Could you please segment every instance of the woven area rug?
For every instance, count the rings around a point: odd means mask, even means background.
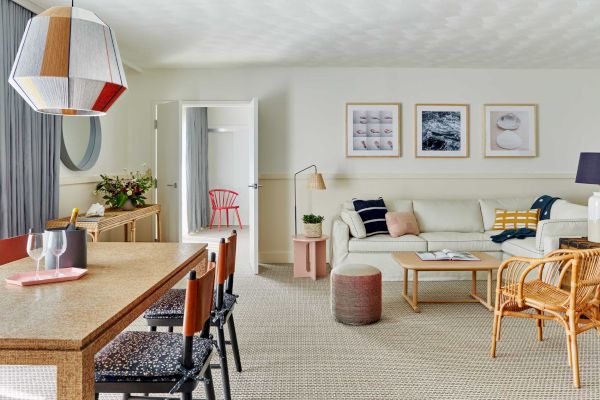
[[[240,374],[235,372],[230,358],[232,399],[589,399],[600,399],[600,339],[594,331],[579,335],[582,389],[572,388],[572,375],[567,364],[564,331],[553,323],[546,324],[544,342],[536,342],[535,322],[527,320],[505,319],[497,359],[490,359],[489,351],[492,314],[479,304],[422,304],[422,312],[417,314],[401,299],[401,282],[383,282],[383,319],[378,323],[364,327],[345,326],[334,321],[329,311],[329,280],[292,279],[291,265],[261,267],[261,274],[257,276],[240,270],[236,281],[236,288],[241,297],[235,313],[244,371]],[[0,399],[53,399],[55,395],[55,367],[1,366],[0,371]],[[420,298],[460,297],[469,292],[470,281],[452,281],[448,282],[420,282]],[[213,370],[217,397],[222,398],[219,370]],[[140,319],[130,329],[147,329]],[[120,395],[102,395],[100,399],[121,399]],[[200,387],[195,397],[203,398],[204,394]]]

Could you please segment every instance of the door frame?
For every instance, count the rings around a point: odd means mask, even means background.
[[[183,164],[183,131],[184,127],[183,125],[186,109],[196,107],[205,107],[209,108],[214,107],[246,107],[249,112],[253,113],[253,106],[257,99],[258,98],[252,98],[248,100],[188,100],[180,101],[180,135],[179,140],[180,158],[180,174],[181,190],[179,191],[180,195],[180,226],[179,233],[180,237],[183,237],[183,223],[182,219],[183,209],[183,202],[184,200],[182,195],[184,178],[183,177],[183,173],[184,169]],[[258,235],[255,237],[257,250],[258,251],[259,247],[258,243],[259,239]],[[252,272],[258,275],[258,263]],[[258,115],[253,115],[255,126],[257,123]],[[254,160],[258,170],[258,159]],[[256,225],[258,225],[258,216],[255,217]],[[248,210],[253,214],[255,210]],[[250,241],[249,246],[253,245]],[[258,183],[258,174],[256,177]],[[157,150],[156,148],[155,154],[157,154]],[[258,135],[258,130],[255,134]],[[250,230],[252,227],[248,226]]]
[[[179,115],[177,133],[178,147],[178,159],[182,160],[182,121],[181,117],[182,113],[182,100],[153,100],[151,106],[153,136],[153,145],[154,149],[153,160],[153,172],[158,179],[158,128],[155,123],[158,117],[158,106],[162,104],[170,103],[174,102],[178,104]],[[182,240],[181,228],[182,212],[181,206],[182,204],[181,186],[182,172],[182,165],[180,162],[178,166],[177,181],[180,185],[177,189],[178,217],[180,226],[177,232],[177,242],[181,244]],[[158,204],[158,187],[153,191],[154,201]],[[158,227],[155,226],[153,230],[156,235]],[[162,226],[164,231],[165,224],[163,222]]]

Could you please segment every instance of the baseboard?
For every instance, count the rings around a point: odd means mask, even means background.
[[[263,252],[259,252],[259,262],[266,264],[278,264],[293,263],[293,256],[291,252],[285,251],[265,251]]]

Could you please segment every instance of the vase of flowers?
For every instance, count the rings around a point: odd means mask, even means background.
[[[107,205],[112,208],[127,210],[132,210],[139,206],[144,205],[146,199],[145,195],[148,190],[157,187],[157,179],[153,177],[150,168],[144,172],[136,171],[134,172],[130,171],[126,176],[113,176],[101,175],[101,180],[97,185],[94,194],[101,194]]]
[[[312,214],[307,215],[303,215],[303,219],[305,236],[308,238],[317,238],[322,236],[322,222],[324,218],[323,216],[319,216]]]

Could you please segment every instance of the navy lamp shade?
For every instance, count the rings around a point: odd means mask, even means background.
[[[582,152],[580,155],[579,163],[575,183],[600,184],[600,153]]]
[[[575,183],[600,184],[600,153],[582,152],[580,158]],[[588,241],[593,242],[600,243],[600,192],[594,192],[588,201]]]

